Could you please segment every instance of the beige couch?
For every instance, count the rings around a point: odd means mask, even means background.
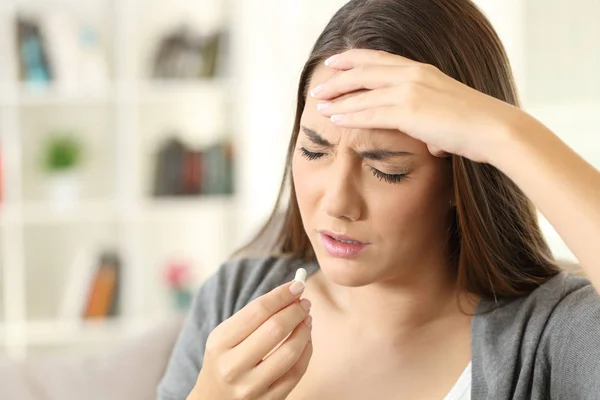
[[[164,371],[168,358],[181,326],[182,318],[178,317],[166,320],[149,331],[111,346],[107,352],[84,355],[68,355],[63,353],[29,358],[24,362],[17,363],[6,358],[0,360],[0,399],[7,400],[156,400],[156,387]]]

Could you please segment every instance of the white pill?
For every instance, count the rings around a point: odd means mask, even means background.
[[[299,268],[296,272],[294,280],[297,281],[299,281],[305,283],[307,275],[307,271],[303,268]]]

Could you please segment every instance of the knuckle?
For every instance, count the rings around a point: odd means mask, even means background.
[[[217,369],[217,373],[221,381],[225,383],[230,385],[236,382],[239,375],[238,369],[232,362],[221,361],[218,365]]]
[[[296,362],[300,355],[300,352],[297,344],[295,342],[294,344],[288,343],[288,344],[280,347],[279,351],[281,352],[280,356],[283,362],[287,365],[292,365]]]
[[[427,73],[427,72],[424,66],[424,64],[419,64],[413,67],[412,68],[411,75],[412,81],[419,82],[424,81]]]
[[[211,356],[216,353],[216,351],[219,346],[219,343],[218,332],[216,329],[211,332],[207,338],[205,346],[205,354]]]
[[[349,105],[355,108],[359,108],[360,109],[364,108],[368,103],[367,99],[368,101],[369,92],[364,92],[353,96],[347,100],[348,104]]]
[[[265,326],[266,334],[272,337],[277,338],[281,337],[286,335],[286,331],[284,327],[281,322],[277,319],[271,319],[266,322],[265,321]]]
[[[355,80],[363,76],[368,72],[369,66],[365,64],[358,64],[352,69],[345,72],[349,72],[345,75],[347,75],[349,79],[351,79]]]
[[[247,400],[253,398],[253,394],[254,390],[248,385],[236,385],[232,390],[232,398],[235,400]]]
[[[406,105],[406,106],[410,111],[418,106],[421,89],[421,85],[417,83],[411,82],[404,85],[402,92]]]
[[[420,82],[425,82],[430,79],[437,69],[436,67],[430,64],[420,63],[412,67],[412,72],[411,76],[413,81]]]
[[[271,314],[267,298],[263,295],[252,302],[252,306],[250,309],[251,314],[251,318],[256,320],[260,320],[265,318]]]
[[[354,73],[360,76],[361,75],[365,73],[366,70],[367,72],[368,66],[368,65],[364,64],[360,64],[357,66],[352,70],[353,72]]]
[[[375,57],[378,61],[382,61],[386,59],[389,55],[389,53],[385,51],[381,50],[375,50],[373,54],[374,54],[374,59]]]

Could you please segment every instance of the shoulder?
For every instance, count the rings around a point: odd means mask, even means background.
[[[307,263],[301,260],[284,257],[272,257],[247,258],[235,259],[225,262],[201,287],[194,301],[209,301],[211,305],[219,308],[220,320],[226,319],[242,308],[252,300],[268,292],[278,286],[293,279],[296,269],[302,267],[307,269],[309,274],[318,269],[317,263]]]
[[[480,336],[487,341],[492,341],[496,338],[513,333],[517,334],[526,330],[528,334],[534,334],[540,336],[550,323],[555,324],[561,321],[570,319],[575,315],[583,317],[592,310],[600,307],[600,298],[589,280],[585,277],[562,272],[551,279],[526,296],[509,299],[503,299],[496,302],[482,300],[477,309],[477,314],[474,320],[474,335]]]
[[[576,356],[581,360],[587,355],[593,354],[597,357],[600,356],[600,296],[589,280],[578,276],[567,276],[559,287],[564,294],[553,308],[552,312],[548,320],[542,340],[542,344],[547,353],[550,362],[564,361],[564,357]]]
[[[544,315],[546,320],[567,305],[572,304],[572,298],[578,298],[589,301],[587,303],[594,303],[600,300],[595,290],[589,280],[582,276],[576,275],[566,272],[561,272],[551,279],[526,296],[515,298],[503,299],[496,302],[487,300],[480,303],[478,307],[478,313],[481,318],[485,319],[502,321],[503,319],[513,320],[515,316],[522,315],[523,317],[537,315]]]
[[[573,332],[577,331],[576,325],[593,319],[594,329],[593,334],[597,336],[600,331],[600,296],[587,277],[562,272],[552,279],[521,300],[514,302],[513,309],[517,314],[523,321],[529,329],[533,327],[543,333],[540,341],[562,333],[566,330]]]
[[[588,279],[565,272],[561,272],[526,296],[500,299],[498,301],[482,300],[478,306],[473,323],[473,337],[481,352],[496,356],[501,356],[503,349],[511,348],[517,351],[526,347],[525,352],[533,346],[535,351],[550,322],[568,318],[566,311],[570,309],[581,308],[583,303],[594,305],[600,304],[600,301]],[[581,301],[572,301],[580,297]]]
[[[600,297],[588,279],[584,277],[562,272],[526,296],[498,301],[481,301],[473,321],[473,338],[474,393],[485,394],[491,390],[500,391],[505,390],[507,395],[520,388],[530,387],[530,378],[536,373],[538,386],[535,390],[556,390],[555,386],[567,381],[575,382],[574,379],[558,379],[554,374],[571,376],[577,359],[581,360],[600,357]],[[582,363],[589,368],[591,361]]]

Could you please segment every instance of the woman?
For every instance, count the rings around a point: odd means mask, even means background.
[[[287,207],[272,250],[280,255],[230,261],[200,289],[159,388],[160,399],[549,399],[591,399],[600,397],[600,299],[593,287],[600,288],[600,255],[595,248],[600,234],[600,174],[566,146],[549,129],[518,108],[517,95],[507,59],[498,38],[485,17],[468,0],[353,0],[339,10],[319,37],[301,75],[296,116],[281,195]],[[535,206],[543,212],[575,254],[590,280],[560,272],[538,227]],[[292,280],[297,267],[308,269],[307,285]],[[262,234],[271,231],[277,220],[275,211]],[[289,199],[283,197],[290,182]]]

